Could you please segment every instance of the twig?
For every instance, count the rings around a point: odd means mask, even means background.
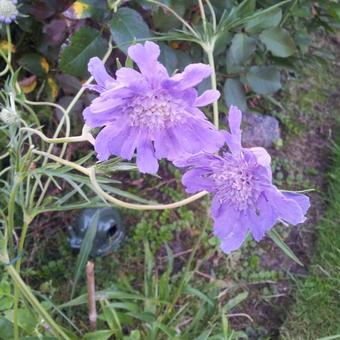
[[[89,315],[90,327],[91,331],[95,331],[96,329],[97,313],[96,309],[95,290],[95,285],[94,266],[94,262],[90,260],[89,262],[88,260],[86,267],[87,281],[88,303]]]

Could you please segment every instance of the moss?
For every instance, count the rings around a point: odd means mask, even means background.
[[[340,193],[338,189],[340,185],[340,145],[333,147],[333,165],[329,175],[330,182],[328,210],[320,223],[317,227],[318,239],[316,246],[315,253],[312,259],[310,273],[306,280],[298,280],[296,285],[297,291],[295,306],[291,312],[289,317],[282,328],[282,334],[285,339],[313,339],[338,334],[340,333],[340,293],[339,289],[340,281],[340,269],[339,265],[340,243],[340,235],[339,231],[340,219],[339,211],[340,207]]]

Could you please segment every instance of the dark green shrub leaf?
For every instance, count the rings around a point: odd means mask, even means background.
[[[180,28],[182,24],[181,23],[172,13],[168,12],[165,11],[164,8],[158,7],[158,8],[157,12],[153,13],[152,18],[153,23],[155,28],[164,32],[167,32],[172,29],[176,28]],[[176,13],[182,17],[184,16],[186,8],[186,4],[185,1],[179,0],[171,0],[166,2],[167,5],[173,9]]]
[[[267,29],[275,27],[279,24],[282,18],[282,10],[279,8],[274,8],[274,9],[249,21],[246,24],[245,28],[246,32],[254,34],[254,33],[258,33],[264,29]]]
[[[101,57],[105,54],[106,46],[106,42],[104,38],[102,38],[100,32],[92,28],[88,27],[83,27],[72,36],[70,45],[64,48],[61,54],[60,65],[60,69],[64,72],[75,76],[82,77],[88,74],[87,69],[87,65],[90,58],[96,56]]]
[[[295,53],[296,49],[295,43],[289,33],[285,29],[278,27],[274,28],[263,31],[260,35],[260,40],[264,43],[267,48],[274,56],[283,57],[288,57]]]
[[[276,67],[272,66],[253,66],[247,73],[245,79],[247,83],[252,89],[254,91],[259,94],[269,94],[277,92],[281,87],[280,72]]]
[[[249,59],[256,49],[256,40],[248,36],[244,33],[238,33],[233,37],[232,42],[230,48],[228,52],[230,55],[234,64],[238,65],[242,64]]]
[[[170,74],[172,74],[175,70],[177,67],[177,56],[175,51],[165,43],[159,43],[159,45],[161,50],[160,59],[159,57],[160,62],[164,65],[169,73]]]
[[[232,8],[230,15],[228,16],[228,20],[235,20],[250,16],[251,15],[253,14],[255,10],[256,2],[255,0],[244,0],[236,7]]]
[[[243,86],[239,79],[227,79],[224,85],[223,89],[225,102],[227,106],[235,105],[240,109],[243,111],[247,111],[247,105],[246,98]]]
[[[34,53],[29,53],[24,55],[20,58],[19,63],[22,67],[31,73],[39,77],[43,77],[48,73],[49,69],[49,65],[46,59],[42,56],[38,54]]]
[[[134,10],[126,7],[122,7],[124,8],[119,8],[117,12],[113,16],[110,24],[110,28],[113,39],[120,49],[126,53],[129,46],[137,39],[145,39],[151,37],[151,33],[147,25],[140,14]]]

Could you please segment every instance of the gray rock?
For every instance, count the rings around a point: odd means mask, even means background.
[[[254,112],[243,113],[243,119],[242,128],[243,132],[242,135],[243,146],[250,147],[261,146],[266,148],[271,146],[277,142],[281,139],[280,129],[278,120],[274,117],[264,115]]]

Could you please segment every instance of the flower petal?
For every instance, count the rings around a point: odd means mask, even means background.
[[[225,214],[224,216],[215,220],[214,227],[214,234],[222,241],[220,246],[223,252],[227,253],[227,254],[235,250],[239,249],[242,244],[246,238],[248,229],[246,225],[242,221],[241,217],[239,215],[238,219],[229,219]],[[219,231],[224,231],[220,234]]]
[[[114,78],[109,75],[106,70],[103,62],[97,57],[92,57],[94,58],[91,58],[88,64],[88,70],[90,73],[94,78],[97,83],[103,90],[114,86],[116,82]]]
[[[273,207],[279,218],[293,225],[295,225],[304,222],[306,219],[303,210],[297,202],[296,200],[287,198],[277,189],[274,186],[270,189],[265,191],[265,195],[270,202]]]
[[[308,196],[301,194],[293,192],[287,192],[281,191],[281,192],[287,199],[291,199],[295,201],[299,205],[303,212],[303,214],[306,214],[310,206],[310,200]]]
[[[157,173],[159,166],[157,158],[155,156],[154,152],[154,148],[151,141],[147,140],[143,140],[137,147],[137,166],[140,172],[144,173],[155,174]]]
[[[177,74],[171,78],[170,83],[174,85],[176,89],[180,90],[184,90],[188,88],[193,87],[200,83],[204,79],[211,75],[211,67],[208,65],[200,63],[192,64],[185,67],[184,72]]]
[[[191,193],[195,193],[204,190],[209,190],[214,184],[212,180],[207,177],[203,176],[207,174],[207,170],[201,169],[192,169],[188,171],[182,176],[182,183],[185,187],[186,192]]]
[[[271,157],[267,151],[262,147],[254,147],[249,149],[254,153],[257,160],[257,163],[266,168],[267,172],[271,179],[272,178],[271,161]]]
[[[195,102],[195,106],[199,107],[208,105],[218,100],[220,96],[220,95],[219,91],[215,90],[206,90],[202,95],[197,98]]]
[[[230,130],[233,135],[241,135],[241,131],[240,129],[242,117],[242,112],[235,106],[231,105],[228,114],[228,121]]]
[[[278,217],[269,201],[262,194],[258,200],[255,207],[248,210],[248,216],[250,221],[250,225],[249,229],[251,230],[253,236],[256,241],[260,241],[264,237],[265,233],[271,229],[276,223]]]
[[[137,44],[129,47],[128,54],[131,58],[138,66],[142,74],[149,80],[159,80],[156,82],[160,82],[163,79],[168,77],[168,74],[164,66],[158,62],[158,58],[160,54],[160,49],[158,45],[150,41],[146,41],[144,45],[140,44]]]
[[[123,130],[125,129],[126,125],[113,124],[109,124],[106,126],[100,131],[95,140],[95,150],[97,153],[97,158],[101,161],[107,160],[112,154],[114,154],[112,151],[112,147],[116,145],[115,137]]]

